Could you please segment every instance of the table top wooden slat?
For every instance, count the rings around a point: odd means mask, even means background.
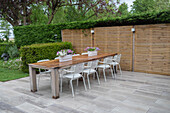
[[[113,56],[117,54],[116,53],[114,54],[108,53],[100,54],[100,53],[96,56],[90,56],[86,55],[74,56],[73,57],[71,61],[59,62],[59,61],[58,59],[54,60],[53,60],[42,62],[29,64],[29,66],[31,66],[35,68],[50,68],[48,69],[53,68],[60,68],[76,64],[90,61],[104,58],[109,56]]]

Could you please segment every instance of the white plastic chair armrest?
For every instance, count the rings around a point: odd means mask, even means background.
[[[71,71],[69,70],[64,69],[62,70],[68,73],[74,73],[74,71]]]

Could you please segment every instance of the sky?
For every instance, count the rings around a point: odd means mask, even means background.
[[[133,1],[136,1],[134,0],[120,0],[120,3],[123,3],[124,2],[128,4],[128,11],[132,10],[131,9],[131,7],[129,6],[133,5]]]

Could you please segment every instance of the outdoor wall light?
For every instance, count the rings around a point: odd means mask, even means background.
[[[57,38],[57,34],[53,35]]]
[[[135,32],[135,28],[132,28],[131,31],[134,32]]]
[[[94,34],[94,30],[91,30],[91,33]]]
[[[59,35],[55,34],[54,33],[54,38],[56,43],[58,41],[58,37],[57,36]]]

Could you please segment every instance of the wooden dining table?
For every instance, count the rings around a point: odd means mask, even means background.
[[[117,54],[115,53],[116,54],[112,53],[102,53],[101,55],[99,52],[97,56],[79,55],[81,56],[73,56],[72,60],[63,62],[59,62],[59,60],[58,59],[54,60],[53,60],[42,62],[29,64],[29,69],[30,83],[30,87],[32,92],[36,92],[37,90],[37,85],[36,81],[37,83],[36,76],[36,68],[47,69],[51,71],[51,80],[52,98],[56,99],[59,98],[59,69],[63,68],[76,64],[80,63],[84,63],[90,61],[102,59],[109,56],[113,56]]]

